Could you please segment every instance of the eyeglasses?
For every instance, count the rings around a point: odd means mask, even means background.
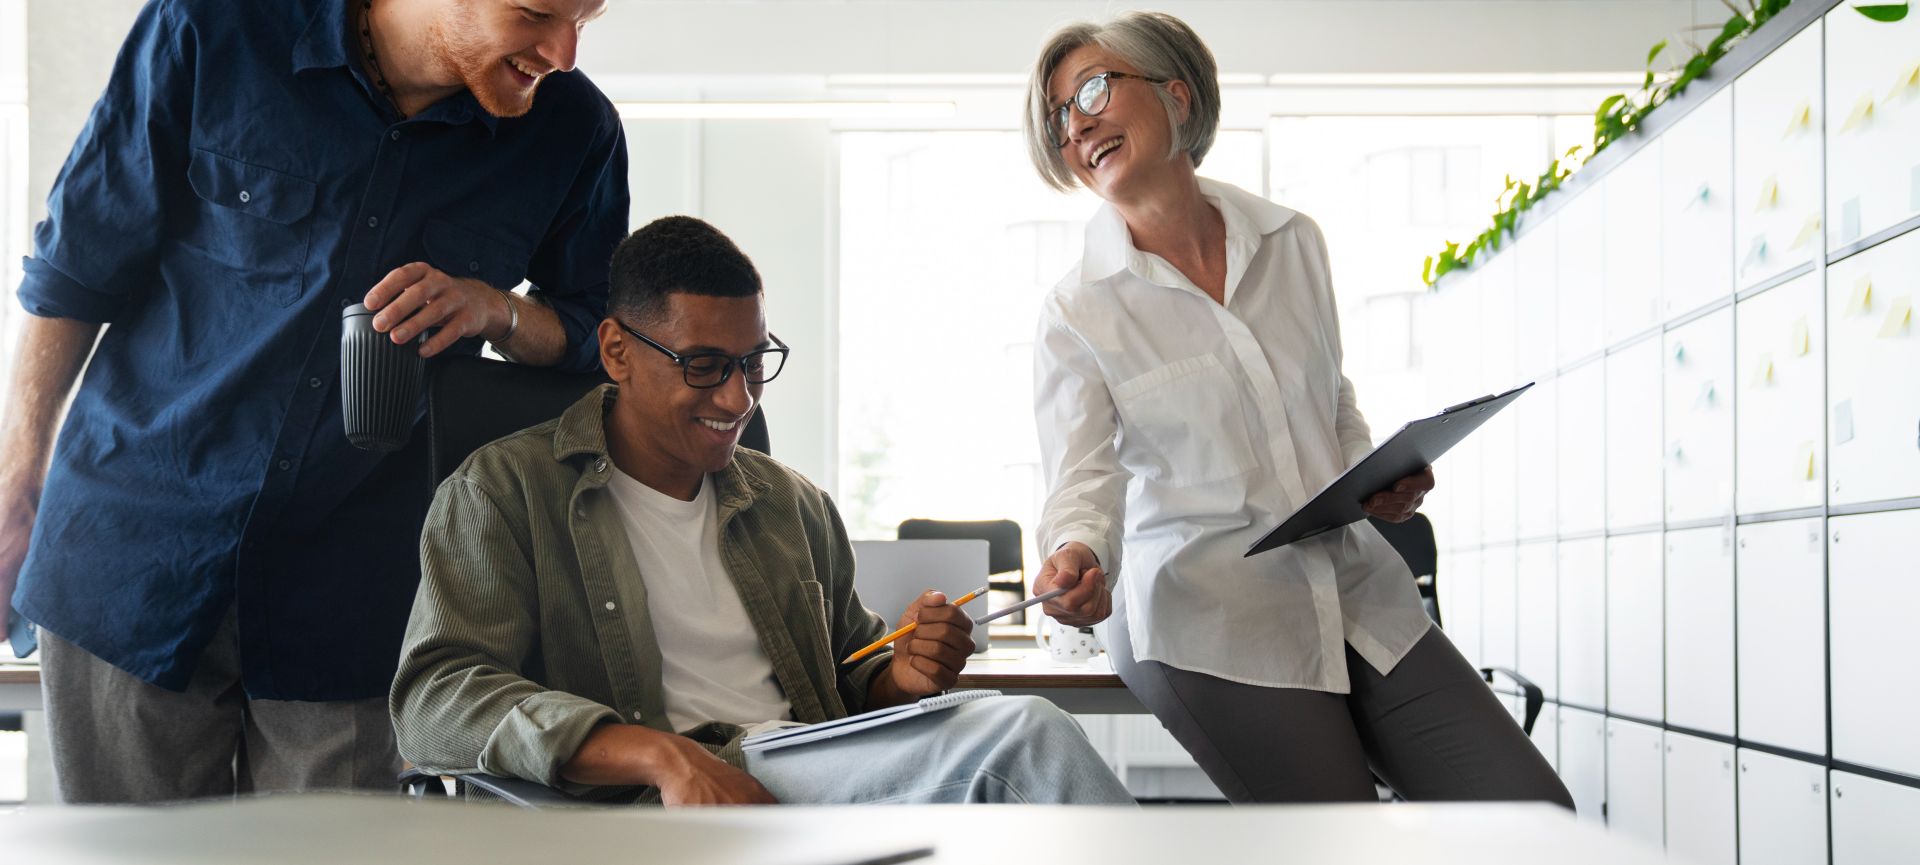
[[[777,336],[768,335],[776,347],[757,350],[738,357],[716,352],[705,352],[682,355],[651,339],[618,319],[614,319],[621,328],[642,342],[665,355],[682,368],[684,381],[689,386],[700,390],[717,387],[727,382],[735,368],[740,369],[749,384],[763,384],[774,379],[781,372],[790,350]]]
[[[1111,79],[1129,79],[1140,80],[1157,86],[1168,83],[1166,79],[1157,79],[1135,74],[1113,71],[1097,73],[1081,82],[1073,98],[1055,108],[1049,116],[1046,129],[1049,142],[1056,150],[1065,147],[1070,137],[1071,110],[1077,108],[1083,116],[1092,117],[1101,114],[1111,101]]]

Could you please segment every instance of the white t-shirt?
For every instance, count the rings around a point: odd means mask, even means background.
[[[663,658],[662,674],[668,719],[674,730],[683,732],[712,720],[744,725],[792,718],[792,707],[775,679],[773,668],[719,555],[717,505],[711,478],[707,478],[693,502],[684,502],[654,489],[615,469],[608,488],[618,506],[645,591],[645,606],[628,596],[627,609],[647,611]]]

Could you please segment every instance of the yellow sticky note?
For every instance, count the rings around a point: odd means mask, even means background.
[[[1799,447],[1799,451],[1794,464],[1794,470],[1797,477],[1809,481],[1815,479],[1816,473],[1816,455],[1813,443],[1809,441],[1803,441]]]
[[[1810,337],[1808,321],[1805,316],[1800,316],[1792,323],[1789,344],[1796,355],[1803,356],[1809,352],[1810,346]]]
[[[1821,227],[1821,218],[1817,214],[1808,218],[1790,245],[1789,249],[1797,249],[1805,245],[1819,235]]]
[[[1874,101],[1870,95],[1864,95],[1859,97],[1840,129],[1841,134],[1849,132],[1872,119],[1874,108]]]
[[[1757,387],[1766,385],[1772,380],[1774,367],[1770,354],[1763,353],[1757,361],[1751,384]]]
[[[1911,323],[1912,313],[1911,297],[1904,296],[1891,300],[1889,311],[1878,334],[1879,337],[1896,337],[1901,335]]]
[[[1755,212],[1760,212],[1777,205],[1779,193],[1779,186],[1776,177],[1769,177],[1764,180],[1756,203]]]
[[[1789,137],[1800,130],[1810,125],[1811,115],[1809,102],[1801,102],[1792,110],[1787,128],[1783,131],[1782,139]]]
[[[1863,274],[1855,280],[1854,287],[1844,311],[1851,313],[1865,313],[1870,311],[1872,304],[1872,279],[1871,274]]]

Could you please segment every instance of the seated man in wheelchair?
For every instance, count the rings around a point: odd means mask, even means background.
[[[525,779],[586,799],[697,804],[735,803],[988,802],[1131,803],[1131,799],[1071,718],[1040,698],[990,697],[846,736],[776,750],[744,751],[744,735],[783,722],[816,723],[935,695],[953,686],[972,648],[971,621],[938,592],[920,596],[901,620],[920,622],[915,632],[855,664],[842,660],[891,630],[856,596],[851,548],[832,501],[799,474],[737,442],[764,389],[780,372],[789,349],[766,329],[761,278],[747,257],[716,228],[690,217],[668,217],[626,237],[613,255],[607,317],[597,328],[602,362],[614,383],[594,390],[560,417],[481,447],[439,488],[421,540],[422,577],[389,703],[402,756],[424,769]]]

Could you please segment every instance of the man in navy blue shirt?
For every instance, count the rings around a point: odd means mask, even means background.
[[[581,27],[605,10],[606,0],[152,0],[140,12],[103,94],[54,185],[18,297],[27,311],[0,469],[0,595],[38,627],[55,768],[68,801],[153,801],[261,790],[391,786],[398,766],[384,702],[418,577],[418,537],[429,496],[422,463],[352,448],[344,435],[338,373],[341,309],[360,302],[378,311],[374,326],[401,344],[437,328],[420,353],[476,352],[482,339],[522,363],[593,369],[611,252],[627,230],[626,154],[617,112],[573,64]],[[59,409],[84,365],[87,371],[53,447]]]

